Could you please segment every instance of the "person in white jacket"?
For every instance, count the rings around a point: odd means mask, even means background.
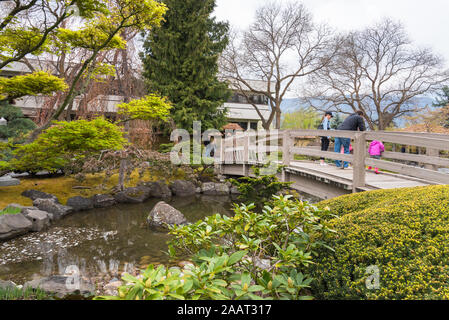
[[[329,112],[326,112],[318,129],[325,130],[331,130],[330,125],[331,120],[333,116],[332,112],[327,111]],[[322,136],[321,139],[321,151],[328,151],[329,146],[330,142],[330,137],[328,136]],[[326,165],[324,157],[321,157],[320,162],[321,167]]]

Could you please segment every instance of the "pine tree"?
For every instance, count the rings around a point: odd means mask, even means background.
[[[2,102],[0,105],[0,118],[5,118],[8,122],[6,126],[0,126],[0,139],[17,138],[23,138],[23,136],[36,128],[35,124],[32,120],[25,117],[19,107]]]
[[[218,58],[227,45],[228,41],[227,33],[229,28],[228,23],[218,22],[211,16],[215,7],[215,0],[164,0],[169,9],[165,16],[165,22],[158,28],[147,34],[144,44],[144,51],[141,56],[144,66],[144,77],[146,78],[149,91],[168,97],[173,104],[171,115],[177,127],[192,131],[193,121],[201,121],[203,130],[211,128],[220,129],[226,122],[225,110],[219,108],[229,98],[230,92],[225,82],[221,82],[218,78]]]

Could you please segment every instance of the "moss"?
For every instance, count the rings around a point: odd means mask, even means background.
[[[78,196],[89,197],[99,193],[106,193],[118,184],[118,173],[109,178],[106,184],[102,186],[104,179],[104,174],[97,174],[95,175],[87,175],[85,180],[82,182],[77,181],[74,177],[68,176],[49,178],[21,178],[21,185],[9,187],[0,187],[0,209],[1,209],[12,203],[28,206],[32,205],[32,200],[26,197],[20,195],[26,190],[33,189],[49,193],[55,195],[61,203],[65,204],[70,197]],[[137,170],[131,174],[131,176],[125,187],[135,187],[141,181],[150,181],[165,180],[168,182],[179,178],[178,174],[171,177],[155,172],[148,172],[140,179]],[[89,188],[87,189],[74,189],[76,186]]]
[[[424,187],[375,191],[345,196],[319,203],[318,207],[329,207],[339,218],[330,220],[331,227],[338,232],[327,239],[328,243],[335,251],[334,253],[320,252],[318,262],[313,271],[317,280],[314,289],[318,297],[326,299],[449,299],[449,186],[430,186]],[[380,273],[380,288],[375,290],[369,290],[366,285],[366,281],[369,276],[366,271],[369,266],[378,266]]]

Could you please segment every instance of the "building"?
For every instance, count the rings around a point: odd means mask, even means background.
[[[245,89],[245,95],[239,93],[241,92],[238,87],[228,80],[230,89],[232,90],[233,94],[229,100],[222,106],[228,110],[227,116],[230,123],[236,123],[245,130],[251,129],[256,130],[261,128],[261,119],[254,106],[247,102],[247,98],[244,96],[248,96],[251,102],[255,104],[257,108],[266,120],[270,116],[271,110],[268,99],[265,95],[257,94]],[[248,80],[251,87],[258,91],[264,92],[267,88],[267,82],[258,80]]]
[[[229,122],[237,124],[245,130],[252,129],[256,130],[261,128],[261,120],[259,115],[253,105],[247,102],[246,97],[240,93],[237,87],[230,82],[230,88],[233,92],[231,98],[224,104],[222,108],[226,108]],[[110,95],[99,95],[89,101],[88,111],[93,112],[101,112],[112,116],[116,111],[116,105],[123,101],[123,97],[115,94],[112,91]],[[35,118],[38,111],[44,107],[45,97],[41,96],[27,96],[16,100],[15,99],[14,104],[22,109],[24,115],[30,118]],[[245,93],[256,106],[264,118],[268,118],[270,114],[270,108],[268,99],[263,95],[246,91]],[[26,74],[32,72],[24,63],[11,63],[9,67],[2,70],[0,76],[5,77],[9,77]],[[45,62],[29,59],[29,62],[37,69],[42,69],[51,70],[55,67],[49,62]],[[259,91],[266,91],[267,82],[256,80],[248,80],[253,88]],[[82,98],[75,98],[74,104],[72,108],[73,111],[77,111]]]

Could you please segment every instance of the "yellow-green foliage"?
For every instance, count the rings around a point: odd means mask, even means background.
[[[165,121],[170,114],[170,110],[172,107],[171,103],[168,101],[166,97],[160,97],[154,94],[150,94],[140,99],[135,99],[128,103],[122,103],[117,106],[118,114],[123,115],[128,119],[131,120],[137,119],[142,120],[160,119]]]
[[[330,227],[337,231],[337,235],[330,236],[328,245],[336,251],[332,254],[320,254],[318,263],[314,268],[315,276],[318,280],[315,286],[315,293],[318,297],[326,299],[449,299],[449,186],[422,187],[368,192],[345,196],[319,203],[319,207],[330,207],[331,212],[340,217],[330,221]],[[369,276],[366,272],[368,266],[377,266],[380,271],[380,288],[376,290],[367,290],[366,281]]]
[[[14,156],[10,163],[11,169],[16,171],[33,172],[38,172],[42,170],[46,170],[53,172],[63,168],[78,161],[82,162],[85,157],[97,154],[103,150],[120,150],[127,142],[120,127],[101,117],[90,121],[86,120],[78,120],[69,122],[61,121],[56,121],[54,125],[41,134],[34,142],[20,146],[13,152]]]
[[[57,77],[43,71],[38,71],[30,74],[17,76],[10,78],[6,78],[0,77],[0,99],[9,98],[17,98],[28,95],[51,94],[56,91],[62,91],[68,89],[63,79]]]
[[[105,44],[103,43],[107,43],[104,49],[124,49],[126,46],[126,42],[118,35],[114,35],[108,43],[107,40],[110,36],[109,34],[104,32],[93,24],[85,27],[85,28],[78,30],[73,30],[61,28],[58,30],[58,34],[57,36],[59,40],[68,44],[73,47],[84,48],[90,50],[94,50],[99,48]]]

